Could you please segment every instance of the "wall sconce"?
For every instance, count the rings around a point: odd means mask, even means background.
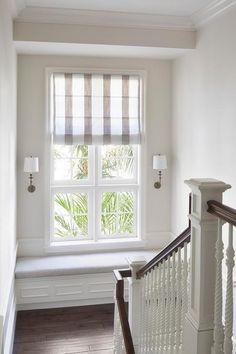
[[[158,170],[159,181],[155,182],[154,184],[154,188],[158,189],[162,188],[161,187],[162,169],[163,170],[167,169],[167,160],[165,155],[158,154],[153,156],[153,168],[154,170]]]
[[[39,161],[38,157],[34,157],[30,156],[31,157],[25,157],[24,162],[24,172],[29,173],[30,173],[29,179],[30,183],[27,189],[31,193],[35,191],[36,189],[36,188],[33,184],[33,173],[35,173],[39,172]]]

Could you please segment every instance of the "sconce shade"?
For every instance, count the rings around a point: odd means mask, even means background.
[[[168,169],[167,168],[167,160],[165,155],[160,155],[160,154],[158,155],[154,155],[153,158],[153,169],[160,170]]]
[[[30,173],[34,173],[39,172],[39,161],[38,157],[34,157],[30,156],[32,157],[25,157],[24,162],[24,172]]]

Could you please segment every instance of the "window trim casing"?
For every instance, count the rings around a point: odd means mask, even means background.
[[[44,225],[45,233],[45,245],[44,249],[46,253],[61,253],[82,252],[91,250],[100,250],[125,249],[138,247],[142,247],[146,245],[146,207],[145,203],[146,185],[146,141],[145,137],[146,129],[146,107],[145,103],[147,74],[145,70],[114,69],[87,67],[88,68],[80,67],[47,67],[45,70],[45,81],[46,85],[45,90],[45,100],[46,104],[45,111],[45,149],[44,153],[45,161],[45,172],[44,176],[45,192],[45,221]],[[116,74],[139,75],[141,80],[140,109],[141,139],[141,149],[139,146],[139,160],[140,166],[137,166],[139,175],[138,178],[140,191],[137,206],[139,218],[140,221],[137,227],[137,237],[126,239],[111,239],[103,241],[102,238],[99,242],[89,241],[81,241],[76,244],[76,241],[70,242],[72,241],[58,242],[55,244],[51,238],[51,213],[46,210],[50,210],[51,196],[51,169],[52,145],[51,126],[52,122],[51,117],[51,109],[50,104],[52,97],[51,75],[56,72],[62,72],[75,73],[88,72],[102,74]]]

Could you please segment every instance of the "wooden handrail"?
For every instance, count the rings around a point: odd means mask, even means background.
[[[236,209],[234,209],[223,204],[219,202],[214,200],[211,200],[207,202],[208,206],[208,210],[207,210],[210,214],[214,215],[223,220],[227,222],[232,225],[236,226]]]
[[[122,270],[114,270],[113,272],[116,282],[116,298],[118,309],[121,325],[124,342],[126,351],[126,354],[135,354],[134,348],[133,341],[129,324],[128,319],[124,298],[124,278],[131,277],[132,274],[130,269],[126,269]]]
[[[169,255],[172,255],[173,252],[177,252],[179,248],[183,248],[185,243],[189,243],[191,238],[191,228],[190,226],[184,230],[181,234],[165,247],[160,253],[144,266],[136,273],[137,278],[139,279],[145,275],[148,272],[168,258]]]

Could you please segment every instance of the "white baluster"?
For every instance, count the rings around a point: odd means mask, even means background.
[[[233,347],[232,342],[232,338],[233,332],[232,334],[233,322],[233,275],[234,259],[233,236],[233,226],[229,224],[228,246],[226,253],[227,278],[226,300],[225,315],[225,329],[224,350],[224,354],[232,354]]]
[[[146,353],[149,354],[150,336],[150,282],[151,274],[152,273],[148,272],[147,279],[148,282],[147,287],[147,329],[146,336],[147,340],[146,347]]]
[[[152,298],[151,294],[152,286],[152,274],[151,270],[148,274],[148,293],[148,329],[147,334],[148,342],[147,349],[147,353],[150,353],[151,351],[151,320],[152,316],[151,309],[151,302]]]
[[[145,320],[146,302],[146,276],[144,276],[141,281],[142,281],[142,292],[141,311],[141,315],[140,332],[141,337],[140,344],[141,347],[140,350],[142,354],[144,351],[145,333]]]
[[[167,305],[167,262],[165,261],[163,261],[164,273],[164,290],[163,288],[164,296],[164,301],[163,299],[164,307],[164,315],[163,336],[162,346],[164,350],[166,350],[167,340]]]
[[[216,261],[216,273],[215,294],[214,317],[214,341],[213,350],[214,354],[223,354],[223,346],[224,336],[222,320],[222,269],[223,251],[224,245],[222,239],[222,223],[220,219],[218,219],[218,228],[216,246],[216,251],[215,255]]]
[[[171,294],[171,322],[170,341],[170,346],[171,352],[174,352],[175,344],[175,317],[176,299],[176,290],[175,292],[176,286],[176,266],[175,257],[176,253],[174,252],[173,251],[172,258],[172,275]]]
[[[180,342],[181,322],[181,267],[182,269],[181,260],[181,248],[178,248],[177,257],[177,267],[176,286],[176,308],[175,315],[176,331],[175,335],[176,339],[176,350],[178,351],[180,346]]]
[[[185,319],[185,316],[187,312],[188,306],[188,270],[187,247],[187,243],[185,243],[184,246],[184,252],[183,256],[184,258],[183,263],[183,267],[182,286],[182,305],[181,324],[181,347],[183,343],[183,327]]]
[[[157,328],[158,320],[157,322],[158,316],[158,285],[159,287],[158,280],[158,267],[155,267],[153,270],[153,322],[152,341],[152,345],[153,353],[156,353],[157,341]]]
[[[160,349],[160,345],[161,329],[161,269],[160,264],[157,268],[157,309],[156,328],[156,336],[155,349],[156,353],[159,353]]]
[[[155,313],[154,307],[155,309],[155,304],[154,291],[155,293],[154,286],[154,270],[152,269],[150,273],[151,273],[151,283],[150,290],[151,288],[150,299],[150,327],[151,325],[150,332],[150,344],[149,349],[150,353],[153,353],[154,337],[154,333],[155,325],[154,321]]]
[[[153,352],[156,353],[157,351],[158,330],[158,291],[159,287],[158,276],[159,271],[158,267],[155,267],[153,271],[154,273],[154,299],[155,303],[154,308],[154,321],[153,340]]]
[[[165,312],[164,306],[165,296],[164,292],[165,274],[164,262],[160,264],[161,276],[161,280],[160,299],[160,344],[159,342],[160,348],[160,353],[162,353],[163,349],[163,342],[164,330]]]
[[[164,327],[165,314],[164,311],[164,304],[165,296],[164,291],[165,275],[164,262],[160,264],[161,276],[161,281],[160,298],[160,343],[159,341],[160,349],[160,353],[162,353],[163,349],[163,345]]]
[[[144,336],[143,341],[143,352],[141,353],[146,353],[147,345],[147,341],[148,323],[148,274],[144,276],[145,285],[144,292],[144,297],[145,301],[144,306],[143,329]]]
[[[166,312],[165,316],[166,322],[166,350],[168,350],[170,343],[170,335],[169,337],[170,329],[170,308],[171,304],[170,295],[171,284],[170,265],[170,257],[169,255],[166,263],[167,265],[167,272],[166,291]]]

